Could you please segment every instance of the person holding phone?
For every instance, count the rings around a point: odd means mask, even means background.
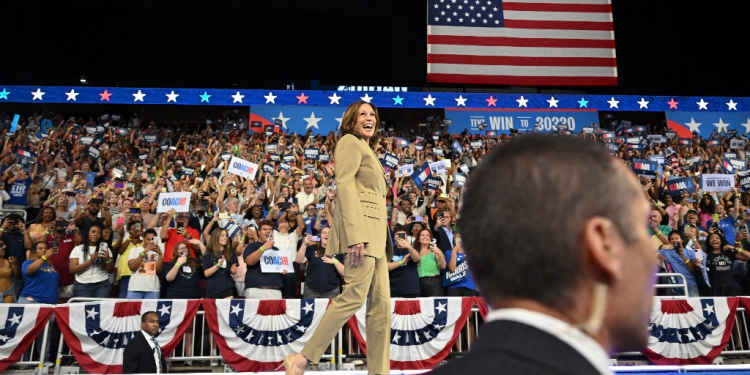
[[[69,269],[69,257],[74,247],[80,243],[81,237],[76,230],[75,226],[68,221],[58,218],[54,223],[54,229],[45,238],[48,248],[56,248],[56,256],[51,258],[52,264],[57,271],[59,276],[58,287],[58,297],[62,299],[68,299],[73,297],[73,290],[74,278]]]
[[[90,297],[105,298],[109,297],[111,290],[111,285],[109,279],[109,274],[113,272],[115,268],[111,252],[106,246],[102,246],[102,237],[101,239],[102,227],[97,223],[93,223],[89,228],[88,232],[84,233],[81,245],[76,246],[71,253],[69,260],[69,268],[71,273],[75,275],[74,290],[74,296],[79,297]]]
[[[437,218],[435,222],[434,232],[433,232],[437,247],[445,254],[453,248],[454,240],[454,232],[451,226],[451,212],[448,210],[437,211]]]
[[[54,223],[57,217],[55,210],[51,207],[46,207],[41,210],[40,214],[41,222],[36,223],[29,225],[28,232],[31,239],[34,242],[41,240],[54,230]]]
[[[33,243],[28,235],[22,215],[13,213],[6,216],[0,228],[1,233],[0,238],[9,246],[6,250],[6,254],[15,258],[19,265],[23,263],[27,258],[27,250],[31,249]],[[24,282],[23,278],[17,278],[13,277],[14,296],[19,296],[24,286]]]
[[[92,225],[96,224],[101,228],[111,226],[111,219],[108,208],[108,202],[99,198],[92,198],[82,209],[78,210],[74,220],[75,224],[81,233],[87,233]]]
[[[437,241],[432,235],[431,231],[424,229],[418,234],[414,248],[419,252],[420,260],[417,268],[419,276],[419,281],[421,297],[429,297],[446,296],[442,284],[441,271],[445,269],[446,265],[446,260],[444,254],[437,245]]]
[[[232,275],[237,272],[237,268],[238,264],[229,238],[228,232],[223,228],[219,228],[212,232],[210,241],[206,249],[206,253],[203,257],[203,264],[204,274],[206,278],[206,285],[205,298],[226,299],[233,299],[235,287]]]
[[[726,240],[730,244],[734,245],[736,236],[735,231],[735,227],[737,223],[737,219],[739,214],[738,209],[734,209],[729,215],[723,204],[715,204],[714,211],[712,217],[707,223],[707,228],[711,228],[715,222],[718,228],[722,230]],[[735,186],[732,190],[733,195],[732,197],[733,207],[738,208],[739,206],[739,192]]]
[[[392,298],[416,298],[420,296],[420,285],[418,267],[420,260],[420,253],[413,247],[408,239],[406,226],[398,224],[394,228],[394,237],[395,241],[394,253],[388,265],[391,295]]]
[[[18,303],[33,303],[58,304],[58,289],[59,275],[52,263],[51,259],[58,255],[58,248],[48,247],[46,242],[41,241],[35,243],[28,259],[23,264],[21,268],[25,283],[25,287],[21,293]]]
[[[303,294],[303,298],[323,298],[332,299],[338,296],[341,292],[341,279],[344,275],[344,265],[342,261],[344,257],[340,255],[325,255],[325,251],[328,243],[330,228],[324,227],[321,231],[319,236],[306,235],[302,244],[296,254],[295,262],[299,264],[307,264],[307,271],[305,277],[305,284]]]
[[[127,264],[132,274],[129,281],[126,298],[131,299],[159,299],[160,286],[159,277],[162,271],[163,267],[162,253],[156,241],[158,240],[156,233],[153,229],[149,229],[144,234],[144,240],[139,244],[130,249],[127,259]],[[134,227],[140,225],[140,223],[135,223]]]
[[[200,239],[200,233],[192,227],[188,226],[189,216],[189,212],[183,212],[177,213],[174,209],[170,209],[167,213],[165,219],[161,224],[160,238],[165,244],[165,249],[173,249],[177,243],[188,241],[188,244],[191,249],[193,257],[197,255],[195,248],[189,241],[193,239]],[[167,251],[164,255],[164,262],[171,262],[172,253]],[[171,227],[170,222],[174,222],[175,228]]]

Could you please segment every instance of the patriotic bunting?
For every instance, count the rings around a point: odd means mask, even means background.
[[[42,304],[0,304],[0,372],[2,372],[9,366],[17,362],[38,335],[42,334],[45,326],[51,316],[54,306]]]

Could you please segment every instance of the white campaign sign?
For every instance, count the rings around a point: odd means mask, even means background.
[[[730,142],[730,149],[741,149],[745,147],[746,141],[741,139],[732,139]]]
[[[734,186],[735,179],[733,174],[701,174],[701,187],[703,191],[710,192],[722,192],[731,191]]]
[[[191,199],[191,192],[180,192],[178,193],[160,193],[158,196],[158,202],[157,211],[158,213],[167,212],[171,209],[175,209],[176,212],[189,212],[189,207]]]
[[[447,167],[446,160],[440,160],[440,161],[429,163],[429,167],[433,174],[438,175],[447,173],[448,165]]]
[[[284,269],[293,274],[294,270],[290,252],[286,251],[272,250],[266,250],[262,255],[260,260],[261,266],[261,272],[266,273],[282,273]]]
[[[407,164],[399,167],[399,177],[407,176],[411,176],[414,172],[414,169],[413,164]]]
[[[229,163],[228,172],[251,180],[255,178],[258,169],[258,165],[240,158],[233,156]]]

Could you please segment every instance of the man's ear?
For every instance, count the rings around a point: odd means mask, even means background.
[[[581,239],[582,245],[585,251],[586,267],[590,269],[597,281],[610,286],[614,284],[623,277],[622,272],[622,259],[623,253],[622,242],[619,234],[612,224],[610,220],[602,217],[594,217],[585,224]]]

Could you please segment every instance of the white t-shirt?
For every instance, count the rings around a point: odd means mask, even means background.
[[[128,291],[148,292],[159,291],[160,287],[159,276],[157,272],[158,254],[156,251],[148,251],[146,255],[138,269],[132,273],[128,287]],[[130,249],[128,257],[128,261],[138,258],[144,249],[141,245]]]
[[[82,271],[76,274],[75,275],[75,281],[84,284],[88,284],[100,282],[109,279],[109,275],[105,268],[103,269],[95,265],[97,264],[92,264]],[[77,245],[72,251],[68,259],[78,258],[80,265],[89,259],[90,259],[90,253],[98,250],[98,248],[89,247],[89,255],[84,261],[83,252],[83,245]],[[107,249],[108,256],[112,258],[112,254],[111,250]]]
[[[274,230],[273,239],[274,241],[274,245],[278,250],[287,251],[291,254],[291,259],[295,259],[297,250],[297,242],[300,240],[295,231],[290,232],[286,234],[282,234],[281,232]]]

